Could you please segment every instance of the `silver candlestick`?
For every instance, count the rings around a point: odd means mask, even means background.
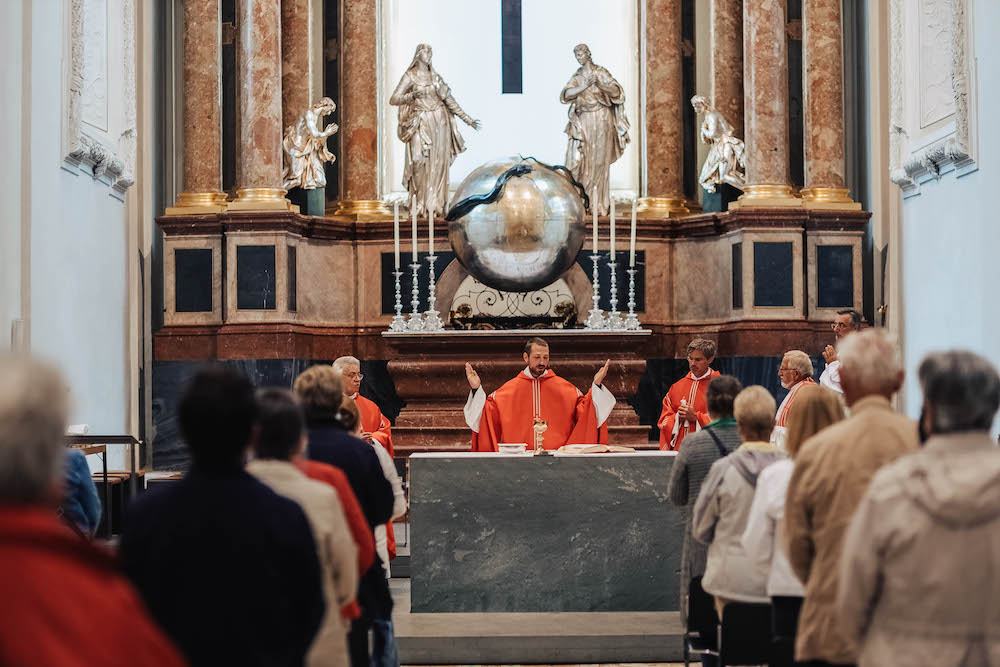
[[[401,332],[406,330],[407,324],[406,319],[402,314],[401,287],[400,281],[402,272],[397,269],[393,273],[395,281],[395,315],[392,320],[389,330],[393,332]]]
[[[428,331],[441,331],[445,328],[436,308],[436,284],[435,272],[436,254],[428,254],[427,259],[429,266],[429,282],[428,309],[423,316],[423,330]]]
[[[629,296],[628,305],[629,312],[624,322],[624,328],[627,330],[638,330],[641,325],[635,313],[635,279],[636,269],[630,267],[627,271],[629,278],[629,288],[628,292]]]
[[[613,330],[621,330],[625,324],[617,307],[618,300],[617,298],[616,269],[617,263],[612,253],[611,259],[608,263],[610,270],[610,306],[611,308],[607,317],[607,328]]]
[[[593,272],[593,285],[592,308],[589,312],[584,324],[586,329],[602,329],[606,328],[606,320],[603,312],[599,307],[599,291],[598,262],[600,255],[596,253],[589,256],[592,260]]]
[[[409,319],[406,324],[406,331],[419,331],[423,329],[422,315],[419,311],[419,294],[418,275],[421,265],[418,261],[414,261],[410,266],[412,273],[411,308],[411,313]]]

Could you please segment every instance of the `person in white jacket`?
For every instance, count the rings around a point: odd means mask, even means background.
[[[748,559],[767,577],[766,591],[772,602],[772,666],[792,666],[794,662],[794,650],[796,629],[805,589],[792,569],[782,544],[781,529],[787,489],[794,467],[794,458],[803,443],[819,431],[844,418],[844,411],[837,393],[817,385],[803,387],[789,413],[786,445],[789,458],[777,462],[764,469],[758,477],[755,493],[741,542]]]

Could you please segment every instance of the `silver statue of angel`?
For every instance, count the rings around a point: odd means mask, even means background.
[[[322,118],[335,110],[335,103],[328,97],[324,97],[304,112],[296,124],[287,126],[283,140],[285,159],[282,177],[286,191],[296,187],[311,189],[323,188],[327,185],[324,164],[333,161],[336,157],[327,149],[327,139],[339,130],[337,123],[331,123],[321,130]]]
[[[710,145],[710,150],[700,173],[699,180],[702,187],[709,193],[714,193],[717,185],[727,183],[741,190],[745,188],[745,143],[736,137],[733,128],[720,113],[714,108],[704,96],[697,95],[691,98],[691,103],[696,113],[704,115],[699,134],[702,142]]]

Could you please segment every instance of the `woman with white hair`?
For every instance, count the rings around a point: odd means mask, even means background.
[[[851,521],[844,540],[837,600],[842,624],[851,641],[860,646],[859,666],[899,667],[932,663],[941,667],[1000,664],[1000,575],[995,564],[1000,563],[1000,456],[990,430],[1000,403],[1000,376],[988,360],[965,350],[928,355],[917,370],[924,398],[921,432],[928,438],[920,450],[883,467],[875,474]]]
[[[741,543],[759,474],[768,466],[785,456],[768,440],[774,423],[775,401],[768,391],[760,386],[751,386],[739,393],[734,402],[734,418],[744,442],[735,451],[715,462],[702,486],[694,508],[692,523],[692,536],[709,547],[702,585],[705,591],[715,596],[717,610],[721,619],[724,605],[730,601],[769,603],[766,587],[767,575],[756,568],[749,558]]]

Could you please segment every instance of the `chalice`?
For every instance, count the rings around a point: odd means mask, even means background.
[[[535,455],[543,455],[547,453],[543,446],[543,435],[547,428],[547,422],[538,417],[535,417],[533,422],[534,442],[534,450]]]

